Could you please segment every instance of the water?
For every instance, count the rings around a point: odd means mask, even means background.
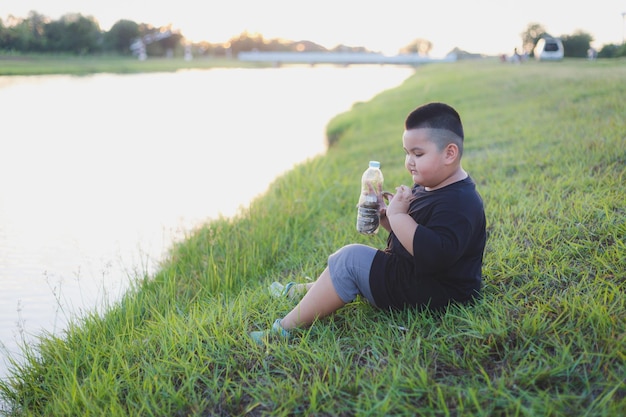
[[[3,348],[0,363],[0,378],[7,374],[6,355],[18,358],[19,344],[32,342],[42,331],[58,334],[71,318],[118,300],[135,276],[154,273],[170,245],[204,222],[220,215],[231,216],[265,190],[276,177],[298,164],[325,151],[324,127],[333,116],[349,109],[354,102],[368,100],[379,92],[398,85],[413,73],[411,68],[382,66],[327,67],[298,67],[266,69],[222,69],[134,75],[0,77],[0,287],[0,340]]]

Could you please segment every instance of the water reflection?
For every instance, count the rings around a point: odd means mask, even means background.
[[[32,340],[31,335],[42,331],[59,332],[71,316],[118,299],[128,285],[129,279],[143,272],[152,273],[168,247],[196,225],[220,214],[229,216],[267,188],[271,181],[292,166],[324,151],[324,129],[328,120],[360,100],[367,100],[380,91],[398,85],[412,73],[410,68],[376,67],[297,67],[274,69],[224,69],[136,75],[13,77],[0,79],[0,113],[3,119],[0,146],[0,339],[9,351],[16,352],[16,339]],[[6,373],[5,364],[0,362],[0,377]]]

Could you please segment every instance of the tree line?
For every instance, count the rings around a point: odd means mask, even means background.
[[[571,34],[565,34],[558,37],[562,40],[565,57],[587,57],[589,50],[594,39],[591,35],[582,30],[578,30]],[[540,38],[546,38],[555,37],[548,33],[545,27],[538,23],[530,23],[527,27],[525,31],[520,34],[525,52],[532,56],[534,47]],[[597,58],[614,58],[626,56],[626,44],[622,43],[621,45],[613,44],[604,44],[597,53]]]
[[[255,50],[268,51],[328,51],[323,46],[307,41],[296,42],[278,39],[267,40],[262,35],[245,32],[234,36],[226,43],[212,43],[204,41],[192,44],[186,40],[181,31],[170,26],[158,27],[123,19],[118,21],[107,31],[103,31],[95,18],[77,13],[66,14],[57,20],[53,20],[35,11],[31,11],[26,18],[10,17],[4,22],[0,17],[0,51],[22,53],[64,53],[80,55],[103,53],[125,55],[137,54],[141,47],[147,56],[161,57],[166,56],[182,56],[188,48],[194,55],[231,56],[236,57],[239,52]],[[362,47],[350,47],[342,45],[332,49],[355,52],[368,51]]]
[[[64,15],[57,20],[53,20],[35,11],[31,11],[26,18],[10,17],[6,21],[0,20],[0,51],[22,53],[64,53],[80,55],[93,54],[110,54],[127,55],[143,53],[147,56],[161,57],[166,56],[181,56],[188,52],[197,55],[236,57],[239,52],[252,50],[297,52],[310,51],[330,51],[369,52],[366,48],[340,45],[330,50],[310,41],[293,41],[278,39],[266,39],[261,35],[244,32],[233,37],[225,43],[212,43],[205,41],[192,44],[187,41],[180,31],[171,27],[155,27],[151,25],[122,19],[118,21],[106,32],[101,29],[99,23],[92,17],[74,13]],[[593,39],[591,35],[582,31],[578,31],[573,34],[559,36],[563,41],[565,57],[586,57]],[[535,44],[541,37],[550,36],[542,25],[532,22],[521,35],[524,51],[531,55]],[[415,52],[427,55],[433,47],[432,43],[425,39],[416,39],[398,50],[402,53]],[[597,54],[598,58],[626,57],[626,43],[621,45],[611,44],[604,45]],[[457,53],[472,55],[456,49]]]

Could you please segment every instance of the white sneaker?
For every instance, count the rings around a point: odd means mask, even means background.
[[[273,282],[268,289],[271,295],[276,298],[284,298],[288,297],[289,292],[292,287],[297,284],[294,282],[290,282],[285,285],[278,282]]]

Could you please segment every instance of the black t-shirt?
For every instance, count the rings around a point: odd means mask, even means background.
[[[385,250],[377,252],[372,265],[369,278],[371,291],[378,307],[383,308],[427,307],[436,309],[447,306],[451,302],[467,302],[475,298],[480,292],[482,280],[482,263],[486,240],[486,223],[483,202],[472,179],[469,177],[434,191],[427,191],[421,186],[415,185],[412,191],[415,198],[410,204],[409,213],[418,224],[413,240],[413,256],[404,248],[394,234],[390,233]]]

